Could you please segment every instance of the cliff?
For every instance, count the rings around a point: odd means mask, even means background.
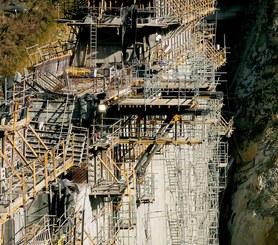
[[[233,73],[232,86],[234,102],[236,135],[232,153],[236,158],[232,180],[233,194],[230,201],[231,206],[230,217],[228,223],[231,244],[237,245],[242,244],[270,245],[278,244],[278,129],[278,102],[277,98],[278,92],[278,80],[277,53],[278,2],[274,0],[259,0],[250,3],[246,10],[246,23],[243,24],[241,41],[235,47],[233,56],[238,56],[233,61]]]

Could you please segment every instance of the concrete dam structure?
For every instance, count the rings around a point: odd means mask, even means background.
[[[216,23],[212,17],[216,10],[216,0],[137,0],[133,1],[89,0],[67,0],[60,7],[59,24],[68,26],[71,32],[67,41],[59,41],[43,46],[33,46],[26,49],[33,66],[20,73],[16,73],[15,77],[2,79],[3,92],[1,97],[0,154],[1,173],[0,184],[0,244],[62,244],[73,245],[84,244],[146,245],[219,244],[219,194],[225,189],[229,163],[227,138],[231,136],[233,129],[233,121],[222,116],[223,94],[218,88],[221,83],[221,68],[226,62],[226,49],[224,37],[221,44],[216,42]]]

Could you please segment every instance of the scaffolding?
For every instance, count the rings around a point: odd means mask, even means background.
[[[28,96],[27,105],[23,98],[18,97],[14,98],[15,104],[13,105],[10,113],[10,121],[5,125],[1,125],[1,149],[0,153],[1,159],[1,169],[5,170],[1,178],[1,198],[0,202],[1,208],[1,243],[5,245],[5,223],[20,209],[25,209],[26,205],[44,190],[48,191],[50,182],[56,181],[58,177],[72,167],[74,162],[74,136],[69,135],[70,143],[65,140],[56,141],[51,143],[42,138],[29,121],[29,117],[30,97]],[[37,236],[44,236],[45,240],[47,235],[44,232]],[[14,96],[16,96],[16,90],[14,86]],[[22,100],[25,103],[22,106]],[[9,118],[7,115],[6,120]]]
[[[52,189],[51,184],[56,182],[74,166],[78,166],[83,158],[86,139],[87,135],[71,125],[71,121],[73,110],[73,103],[74,97],[65,95],[62,100],[43,100],[39,97],[43,95],[43,89],[47,85],[41,84],[41,91],[36,89],[37,77],[26,73],[23,78],[18,72],[14,80],[4,80],[4,98],[2,106],[0,132],[1,130],[1,149],[0,153],[2,174],[0,184],[1,230],[1,244],[5,244],[12,241],[24,244],[52,244],[53,240],[53,236],[52,231],[53,223],[50,219],[43,215],[33,219],[27,211],[32,207],[34,200],[38,200],[43,193],[51,193]],[[24,224],[22,227],[15,223],[15,228],[11,229],[13,222],[22,213],[24,213]],[[15,234],[11,233],[14,229]]]
[[[225,40],[222,48],[216,42],[215,24],[206,20],[206,16],[215,13],[215,0],[176,0],[115,1],[71,0],[58,7],[63,11],[58,20],[71,26],[70,44],[58,42],[41,47],[37,45],[26,49],[36,72],[30,74],[26,69],[23,75],[17,73],[12,85],[4,83],[11,91],[6,89],[1,104],[6,110],[1,115],[0,135],[1,143],[0,160],[1,164],[0,197],[1,244],[5,244],[10,235],[5,227],[20,211],[30,216],[26,210],[39,195],[47,193],[50,197],[46,204],[54,206],[64,198],[62,215],[54,208],[53,214],[42,213],[35,222],[25,222],[20,239],[26,244],[134,244],[170,244],[174,245],[191,244],[219,244],[219,193],[225,189],[228,166],[228,146],[226,140],[233,133],[233,122],[222,115],[223,93],[216,90],[221,81],[217,72],[226,62],[226,51]],[[44,67],[50,60],[62,60],[65,55],[72,55],[71,62],[62,66],[63,74],[58,74]],[[115,42],[115,46],[104,39],[109,35]],[[89,220],[88,225],[84,226],[86,216]]]
[[[32,66],[37,66],[45,62],[55,59],[59,59],[63,58],[67,56],[71,56],[74,45],[72,42],[57,40],[57,41],[47,44],[43,46],[39,46],[38,44],[28,47],[26,47],[26,51],[27,53]]]

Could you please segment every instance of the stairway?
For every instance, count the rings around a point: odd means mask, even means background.
[[[167,4],[169,8],[170,7],[172,10],[172,15],[178,15],[180,18],[184,13],[184,9],[183,11],[184,5],[182,2],[183,1],[173,0],[167,0]]]
[[[34,82],[41,88],[42,88],[47,92],[57,92],[61,90],[65,85],[65,82],[60,80],[53,75],[49,75],[44,74],[37,76],[37,78]]]
[[[171,245],[178,245],[182,244],[180,242],[180,236],[179,232],[180,226],[177,219],[170,219],[168,220],[170,233],[171,243],[172,241]]]
[[[72,129],[72,133],[74,136],[74,166],[79,166],[81,163],[86,161],[87,159],[87,143],[88,129],[80,127],[74,127],[73,125]],[[68,154],[70,154],[69,152]]]
[[[226,64],[227,60],[226,55],[226,48],[223,48],[219,50],[216,49],[210,41],[206,41],[205,44],[205,51],[208,58],[215,62],[215,65],[217,71],[221,67]]]
[[[71,134],[70,129],[67,125],[67,127],[62,127],[59,125],[48,123],[43,124],[43,128],[40,128],[40,123],[36,122],[31,122],[31,125],[35,128],[37,133],[47,147],[48,149],[52,149],[58,145],[64,138],[65,142],[69,134],[70,136]],[[47,152],[48,151],[42,144],[37,142],[37,137],[31,132],[33,131],[28,130],[26,136],[28,142],[38,155],[43,156],[43,154]],[[28,160],[35,159],[36,157],[28,147],[26,149],[26,157]],[[57,154],[61,153],[62,149],[62,148],[61,144],[60,146],[57,150]]]
[[[169,179],[168,185],[168,189],[172,192],[176,191],[176,190],[178,186],[178,182],[177,169],[175,163],[175,156],[173,150],[168,148],[168,150],[164,157],[165,158],[165,162],[167,171],[168,181]],[[173,146],[168,146],[171,147]]]
[[[63,139],[65,144],[66,150],[66,156],[69,157],[72,155],[72,151],[67,151],[67,148],[72,148],[72,140],[74,143],[74,166],[78,166],[86,159],[86,155],[85,146],[87,142],[87,129],[85,128],[66,126],[62,126],[57,124],[45,123],[42,130],[38,129],[36,131],[37,133],[43,141],[46,146],[50,149],[55,147],[60,143],[60,147],[56,151],[59,155],[62,151],[62,147],[61,143]],[[29,131],[27,131],[27,139],[29,143],[38,155],[42,155],[47,151],[44,146],[36,141],[36,137]],[[36,158],[32,152],[28,147],[26,150],[26,159],[32,159]],[[30,123],[36,128],[39,128],[39,123],[35,122]]]
[[[18,243],[21,244],[25,244],[27,240],[27,245],[38,245],[53,244],[52,241],[51,233],[53,230],[53,226],[50,221],[51,217],[47,215],[43,215],[40,219],[36,224],[28,224],[26,228],[25,237]]]
[[[74,98],[67,97],[63,99],[52,99],[50,100],[37,98],[32,100],[30,109],[29,110],[29,116],[31,121],[35,121],[45,123],[49,123],[65,125],[69,125],[71,121],[74,105]]]
[[[20,164],[14,166],[14,162],[12,163],[11,155],[0,151],[0,155],[4,162],[4,166],[6,170],[6,174],[5,183],[6,187],[3,191],[1,200],[0,201],[0,213],[1,211],[0,222],[4,223],[10,215],[18,209],[26,204],[29,200],[34,198],[42,189],[48,189],[48,182],[52,181],[73,165],[73,160],[72,156],[68,157],[67,158],[65,150],[60,143],[56,146],[60,153],[55,155],[52,150],[54,142],[52,141],[44,142],[44,139],[40,137],[40,133],[36,132],[31,124],[22,129],[16,130],[7,135],[6,150],[15,148],[15,152],[14,155]],[[18,148],[16,144],[13,143],[13,133],[16,137],[21,145],[26,145],[26,147]],[[49,137],[45,140],[50,140],[50,137]],[[39,151],[41,148],[41,154]]]

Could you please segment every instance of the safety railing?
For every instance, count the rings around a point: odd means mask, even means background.
[[[0,219],[1,224],[5,222],[11,214],[21,207],[25,205],[28,200],[35,197],[38,192],[44,188],[48,191],[49,185],[48,187],[49,182],[55,180],[60,175],[65,172],[73,165],[74,145],[74,137],[70,145],[66,148],[64,140],[52,148],[48,148],[48,147],[36,132],[32,126],[28,124],[26,128],[31,131],[39,146],[40,145],[45,149],[40,153],[35,151],[32,145],[28,141],[20,130],[16,129],[11,132],[15,135],[11,135],[7,134],[4,140],[5,145],[9,145],[12,152],[12,154],[8,154],[4,148],[0,152],[0,158],[3,162],[6,170],[6,176],[9,178],[5,180],[7,186],[10,186],[1,194],[6,196],[5,200],[9,200],[8,203],[0,201],[0,204],[4,207],[3,214]],[[12,159],[18,159],[21,164],[21,168],[15,168],[12,163]],[[19,138],[21,143],[25,145],[24,149],[19,148],[19,143],[15,141],[15,137]],[[27,157],[24,152],[27,148],[30,152],[31,156]],[[56,149],[60,149],[57,154],[56,153]]]
[[[29,47],[26,47],[26,51],[29,57],[30,61],[33,66],[35,66],[52,59],[61,58],[67,55],[71,55],[75,44],[70,42],[58,40],[57,41],[41,46],[37,44]]]
[[[41,217],[41,219],[37,222],[33,223],[27,226],[27,229],[25,234],[24,235],[24,244],[33,245],[45,244],[54,245],[51,232],[52,233],[54,226],[53,221],[55,217],[56,216],[49,215],[45,215]]]

